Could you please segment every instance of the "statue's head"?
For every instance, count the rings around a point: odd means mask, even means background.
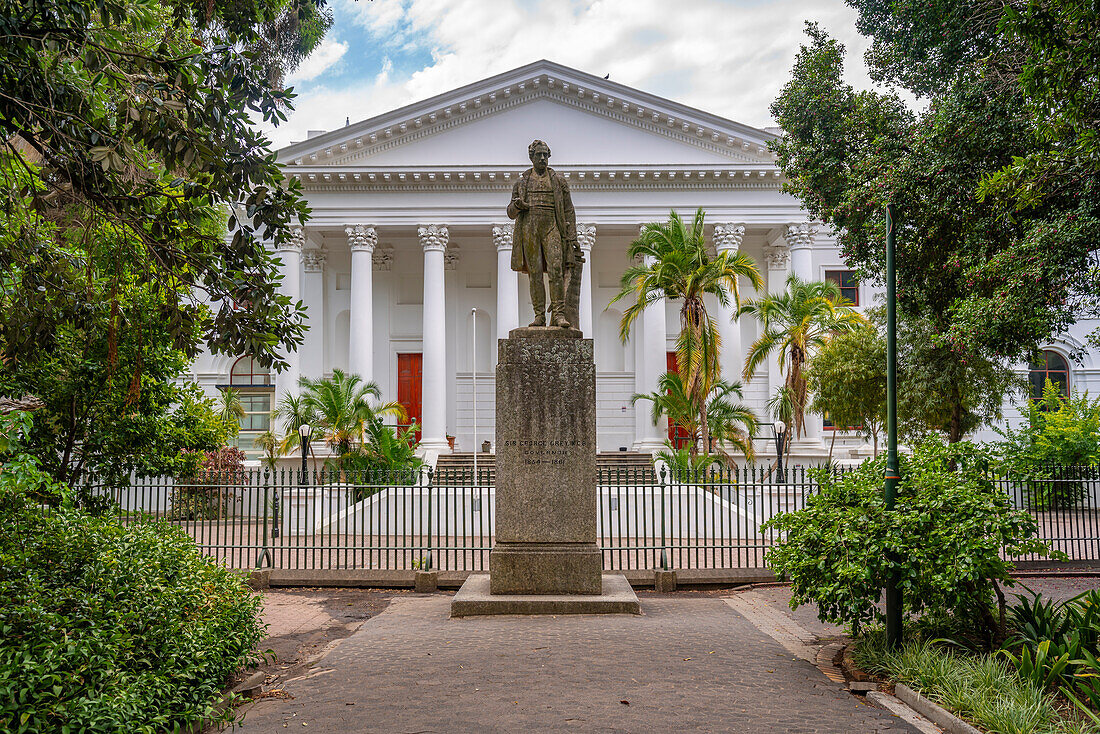
[[[551,154],[550,147],[544,141],[535,139],[528,147],[529,157],[537,173],[542,174],[546,169],[548,165],[548,160]]]

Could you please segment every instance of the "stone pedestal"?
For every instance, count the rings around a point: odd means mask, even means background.
[[[596,494],[595,373],[592,342],[575,329],[528,327],[511,330],[508,339],[500,340],[496,381],[496,516],[495,545],[490,554],[490,594],[497,595],[573,594],[594,595],[602,594],[602,557],[596,541]]]

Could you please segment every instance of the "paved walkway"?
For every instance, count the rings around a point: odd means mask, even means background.
[[[247,711],[242,728],[247,732],[298,730],[326,732],[682,732],[915,732],[913,728],[887,712],[868,705],[826,678],[815,666],[757,628],[723,598],[648,596],[642,598],[643,616],[512,617],[448,619],[449,595],[402,595],[348,638],[339,642],[304,675],[282,686],[293,699],[263,698]]]

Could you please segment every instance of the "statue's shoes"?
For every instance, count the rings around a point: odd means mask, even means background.
[[[546,327],[546,320],[545,315],[537,317],[528,327]]]
[[[558,316],[553,319],[553,326],[560,328],[568,329],[572,327],[571,323],[564,317]]]

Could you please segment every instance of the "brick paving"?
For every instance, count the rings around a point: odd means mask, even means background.
[[[448,619],[449,595],[402,595],[348,638],[334,645],[306,674],[282,685],[293,699],[263,698],[246,710],[242,728],[247,732],[298,730],[328,732],[472,732],[557,731],[644,732],[689,731],[722,732],[915,732],[908,723],[851,695],[822,675],[811,662],[796,656],[754,626],[723,599],[703,597],[644,596],[642,616],[513,617]]]

